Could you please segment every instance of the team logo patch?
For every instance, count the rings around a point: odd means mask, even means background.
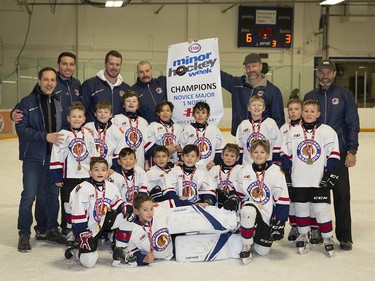
[[[167,228],[161,228],[153,234],[152,239],[152,247],[153,247],[155,251],[160,252],[164,251],[170,244],[171,242],[171,238],[170,236]]]
[[[155,90],[157,94],[161,94],[163,91],[161,87],[156,88]]]
[[[192,181],[190,186],[190,181],[186,180],[187,181],[183,181],[182,186],[182,196],[186,197],[188,201],[192,202],[193,203],[197,201],[198,197],[197,187],[196,183],[193,182]]]
[[[199,137],[194,143],[194,145],[198,146],[198,148],[202,149],[200,152],[201,155],[200,156],[201,159],[205,159],[209,157],[211,155],[212,151],[212,145],[209,139],[205,137],[203,141],[203,146],[202,143],[202,137]]]
[[[104,205],[102,214],[100,214],[101,216],[101,221],[107,212],[108,212],[110,203],[111,203],[109,199],[108,198],[104,198],[104,204],[102,199],[103,198],[98,198],[96,203],[98,207],[96,208],[93,208],[93,219],[94,217],[95,221],[98,221],[98,218],[97,209],[100,210],[101,210],[102,206],[103,203]]]
[[[74,93],[78,98],[79,94],[80,94],[78,89],[76,89],[75,88]]]
[[[120,97],[121,97],[126,93],[122,90],[120,90],[119,93]]]
[[[101,157],[105,158],[107,156],[108,152],[108,147],[106,143],[104,143],[103,148],[102,155],[101,152],[101,143],[100,139],[96,139],[94,140],[95,144],[96,150]]]
[[[331,102],[332,102],[333,105],[338,105],[339,103],[339,99],[337,98],[333,98]]]
[[[297,147],[297,155],[298,157],[301,161],[306,163],[307,159],[309,158],[308,149],[308,148],[305,141],[302,141]],[[311,140],[308,141],[309,146],[311,146],[311,158],[313,162],[317,161],[321,155],[321,148],[319,144],[315,141],[311,142]]]
[[[228,180],[223,180],[223,181],[218,183],[217,188],[218,189],[225,191],[227,193],[229,193],[232,188],[233,190],[233,185],[232,181]]]
[[[262,203],[260,204],[264,205],[270,200],[271,196],[270,190],[264,182],[263,186],[264,187],[260,190],[257,182],[253,182],[248,186],[247,191],[253,201],[257,203]]]
[[[132,148],[138,148],[141,144],[143,141],[143,136],[140,130],[135,128],[129,128],[125,133],[125,140],[128,146]]]
[[[134,186],[134,190],[133,188],[126,189],[125,196],[125,201],[128,202],[133,202],[133,199],[135,195],[139,192],[139,188],[138,186]],[[125,189],[125,186],[124,187]]]
[[[246,147],[249,152],[250,150],[251,142],[254,140],[258,139],[261,140],[267,140],[265,136],[263,134],[259,133],[259,134],[252,132],[248,138],[246,142]]]
[[[88,157],[89,153],[87,149],[86,145],[83,141],[82,138],[75,138],[69,143],[68,148],[76,160],[81,162],[85,160]],[[77,157],[81,156],[80,157],[80,158]]]
[[[166,146],[171,145],[173,145],[173,143],[176,143],[176,136],[171,133],[168,132],[166,133],[162,136],[161,142],[162,140],[162,145]]]

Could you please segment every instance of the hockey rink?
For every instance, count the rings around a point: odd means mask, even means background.
[[[68,280],[91,280],[164,281],[173,280],[218,281],[249,280],[266,281],[285,280],[292,281],[311,280],[318,281],[375,280],[375,172],[374,168],[375,156],[375,133],[360,133],[360,145],[357,157],[357,165],[350,170],[351,182],[351,201],[353,237],[354,241],[353,250],[348,252],[340,251],[336,240],[336,248],[334,257],[330,258],[321,245],[314,247],[307,255],[299,255],[294,244],[288,242],[286,237],[280,241],[274,243],[268,256],[262,257],[255,255],[252,262],[246,266],[242,265],[239,259],[221,261],[194,263],[179,263],[175,261],[159,261],[149,266],[132,269],[111,268],[112,255],[106,246],[99,254],[99,261],[93,269],[87,269],[81,266],[78,262],[65,260],[64,255],[65,247],[35,240],[33,229],[31,243],[32,249],[31,253],[21,253],[17,252],[18,235],[17,226],[18,208],[22,184],[21,163],[18,159],[18,139],[12,139],[0,140],[0,153],[2,157],[0,172],[2,182],[0,204],[1,231],[0,242],[0,280],[47,280],[51,281]],[[225,133],[228,142],[233,140],[229,133]],[[286,236],[289,231],[289,225],[285,229]]]

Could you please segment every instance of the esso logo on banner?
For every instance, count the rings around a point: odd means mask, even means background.
[[[201,46],[197,43],[195,43],[191,45],[188,47],[189,52],[194,53],[196,53],[200,51],[201,50]]]

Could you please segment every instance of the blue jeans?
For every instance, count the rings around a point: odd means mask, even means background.
[[[22,169],[23,173],[23,189],[20,202],[19,209],[18,225],[19,235],[30,235],[31,233],[30,229],[33,222],[32,207],[35,200],[36,200],[35,211],[35,221],[36,219],[35,231],[40,231],[47,232],[58,226],[57,219],[59,208],[58,196],[59,192],[58,188],[50,183],[49,164],[49,158],[44,164],[40,161],[24,160]]]

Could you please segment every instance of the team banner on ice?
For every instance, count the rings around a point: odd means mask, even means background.
[[[191,123],[193,121],[192,108],[198,101],[203,101],[209,104],[211,113],[208,122],[217,125],[222,117],[224,112],[222,98],[219,55],[218,44],[218,38],[212,38],[189,43],[187,42],[171,45],[169,47],[166,75],[167,75],[168,98],[174,105],[173,120],[177,123],[182,125]]]

